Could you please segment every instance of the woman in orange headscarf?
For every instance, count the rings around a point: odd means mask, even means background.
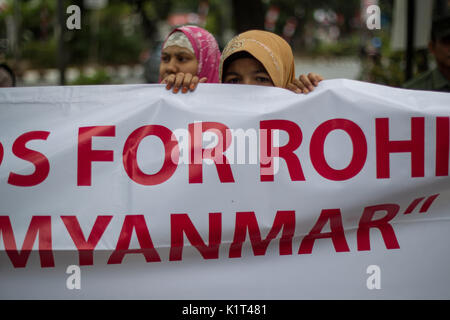
[[[261,85],[285,88],[298,93],[307,93],[313,90],[323,78],[315,73],[310,73],[306,76],[302,75],[298,78],[295,77],[295,70],[294,59],[291,47],[284,39],[273,33],[260,30],[252,30],[240,34],[232,39],[225,48],[222,54],[219,72],[219,79],[224,83]]]

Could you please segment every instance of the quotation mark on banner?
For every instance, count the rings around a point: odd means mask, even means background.
[[[430,196],[427,198],[426,199],[422,205],[419,211],[419,213],[423,213],[427,212],[433,202],[439,195],[440,194],[437,194]],[[421,197],[414,200],[411,203],[407,208],[404,213],[406,215],[412,213],[415,208],[425,199],[425,197]]]
[[[66,270],[66,274],[70,274],[66,281],[66,285],[67,289],[72,290],[76,289],[79,290],[81,289],[81,271],[79,266],[75,265],[69,265]]]
[[[377,290],[381,289],[381,270],[379,266],[377,265],[371,265],[367,267],[366,272],[366,273],[371,275],[367,278],[366,285],[369,290],[377,289]]]

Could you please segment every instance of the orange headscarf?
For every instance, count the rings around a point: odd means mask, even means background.
[[[271,32],[259,30],[252,30],[240,34],[232,39],[226,46],[222,54],[219,72],[221,81],[223,74],[223,67],[226,59],[235,53],[244,51],[247,52],[257,59],[265,68],[269,74],[275,86],[278,87],[286,88],[289,83],[293,82],[295,75],[295,70],[294,59],[291,47],[283,38]]]

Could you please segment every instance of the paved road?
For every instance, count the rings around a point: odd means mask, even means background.
[[[361,71],[361,67],[360,60],[356,57],[354,58],[328,59],[319,58],[321,59],[296,58],[295,63],[297,76],[301,74],[306,74],[310,72],[316,73],[322,76],[326,79],[334,79],[341,78],[357,80]]]
[[[327,59],[296,58],[295,62],[296,68],[296,75],[305,74],[312,72],[322,75],[326,79],[346,78],[347,79],[357,79],[361,69],[359,58],[353,58]],[[115,83],[134,84],[145,83],[144,74],[144,70],[142,66],[138,65],[133,67],[123,66],[115,68],[110,67],[106,68],[107,72],[113,77]],[[58,85],[59,74],[57,69],[49,69],[41,75],[36,71],[31,70],[27,72],[21,82],[19,82],[19,86],[27,86]],[[66,73],[66,77],[68,81],[72,81],[78,77],[81,71],[74,69],[68,69]],[[85,74],[92,74],[96,71],[88,68],[84,70]]]

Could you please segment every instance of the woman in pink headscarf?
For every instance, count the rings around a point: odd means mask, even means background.
[[[189,91],[194,91],[199,83],[219,83],[220,50],[216,40],[209,32],[199,27],[187,25],[174,29],[168,36],[164,43],[162,48],[160,68],[160,82],[166,84],[166,88],[176,93],[181,89],[184,94]]]

